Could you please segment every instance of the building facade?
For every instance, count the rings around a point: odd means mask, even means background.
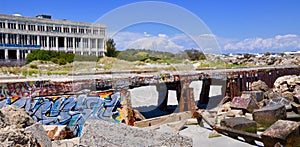
[[[67,52],[76,54],[87,55],[93,55],[100,56],[104,55],[105,47],[106,30],[106,26],[102,24],[93,24],[89,23],[77,22],[66,20],[54,20],[48,15],[39,15],[35,17],[26,17],[18,15],[10,15],[0,14],[0,59],[15,59],[20,60],[25,59],[27,54],[34,50],[38,50],[38,49],[55,51],[62,52]]]

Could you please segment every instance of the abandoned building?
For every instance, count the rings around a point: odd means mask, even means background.
[[[51,15],[38,15],[34,18],[35,17],[26,17],[19,15],[12,15],[0,14],[0,60],[9,60],[13,59],[20,60],[25,60],[27,53],[29,53],[33,50],[40,50],[38,49],[72,53],[84,55],[94,55],[99,56],[103,55],[104,51],[104,43],[106,35],[106,26],[102,24],[96,24],[80,22],[76,22],[67,20],[57,20],[51,19]]]

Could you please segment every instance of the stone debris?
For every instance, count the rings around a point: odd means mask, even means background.
[[[268,106],[264,107],[261,109],[255,110],[253,113],[253,120],[257,122],[259,126],[266,127],[268,127],[278,120],[281,119],[285,119],[287,117],[286,110],[285,106],[283,105],[276,105],[272,106]]]
[[[117,124],[110,122],[103,121],[97,120],[88,120],[84,125],[82,135],[80,138],[80,144],[88,146],[146,146],[192,146],[192,139],[190,138],[170,133],[166,133],[138,128],[124,125],[125,124]]]
[[[264,144],[264,146],[268,147],[272,147],[279,142],[279,144],[280,144],[284,146],[300,146],[300,139],[299,128],[300,124],[297,122],[290,121],[284,120],[279,120],[276,122],[266,130],[262,133],[262,140]]]
[[[259,80],[257,81],[252,83],[251,86],[251,90],[254,91],[260,91],[265,92],[269,90],[270,89],[266,83],[263,81]]]
[[[264,92],[262,91],[243,91],[241,97],[242,98],[251,98],[255,100],[257,101],[255,102],[258,102],[262,100],[263,100],[264,96]]]
[[[51,140],[56,140],[69,139],[75,137],[75,136],[68,126],[64,125],[43,125],[44,129],[45,129],[48,136]]]
[[[208,138],[211,138],[219,137],[223,136],[216,131],[214,129],[211,133],[210,131]]]
[[[254,110],[259,108],[257,104],[256,100],[255,100],[252,98],[245,98],[235,97],[232,101],[231,106],[232,108],[241,109],[245,110],[249,112],[253,112]]]

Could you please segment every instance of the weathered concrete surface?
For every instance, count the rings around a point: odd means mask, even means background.
[[[25,131],[28,131],[32,133],[34,137],[35,138],[36,138],[39,145],[43,147],[52,147],[52,144],[50,139],[46,133],[46,132],[42,125],[37,123],[35,124],[34,124],[26,128],[25,127]]]
[[[275,105],[273,106],[268,106],[264,107],[261,109],[255,110],[253,113],[253,120],[257,122],[258,124],[258,126],[267,127],[271,125],[275,122],[280,119],[285,119],[287,117],[286,113],[286,109],[284,105]]]
[[[238,130],[247,131],[245,132],[255,133],[257,132],[256,127],[256,122],[248,119],[244,117],[236,117],[234,118],[230,118],[221,120],[221,121],[220,125],[226,127]]]
[[[288,121],[284,120],[279,120],[276,122],[261,134],[264,145],[264,146],[269,147],[273,147],[278,141],[281,145],[288,146],[300,146],[300,142],[299,127],[300,126],[299,122]]]
[[[182,137],[182,136],[169,133],[164,133],[156,131],[152,131],[134,127],[123,125],[125,124],[117,124],[109,122],[96,120],[88,120],[84,126],[82,135],[80,139],[80,144],[88,146],[145,146],[193,146],[192,139],[187,137]]]
[[[247,110],[249,112],[253,112],[254,110],[259,108],[257,104],[256,100],[255,100],[252,98],[242,98],[236,97],[232,100],[231,107],[233,108]]]

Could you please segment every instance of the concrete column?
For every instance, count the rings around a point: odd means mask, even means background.
[[[9,59],[8,53],[8,49],[5,49],[5,60]]]
[[[58,37],[55,37],[56,41],[56,49],[58,52]]]
[[[67,37],[64,37],[64,51],[67,51],[67,49],[68,43],[67,45],[68,41],[67,43]]]
[[[18,33],[16,36],[16,44],[20,44],[20,35]]]
[[[26,21],[25,26],[25,30],[29,31],[27,30],[29,30],[29,26],[27,25],[29,25]]]
[[[76,51],[76,46],[75,41],[75,37],[72,38],[73,40],[72,39],[73,43],[72,41],[73,46],[73,52],[75,55]]]
[[[48,51],[50,49],[50,45],[49,36],[47,36],[46,41],[46,47]]]
[[[16,23],[16,30],[19,30],[18,20]]]
[[[91,55],[91,38],[88,38],[88,45],[89,55]]]
[[[80,45],[81,55],[83,55],[83,47],[84,43],[83,42],[83,38],[80,38]]]
[[[8,29],[8,20],[5,20],[5,28]]]
[[[27,35],[27,45],[31,44],[30,43],[30,35]]]
[[[98,44],[98,39],[96,38],[95,42],[96,52],[96,56],[99,56],[99,52],[98,54],[99,51]]]
[[[20,60],[20,50],[18,49],[17,48],[16,53],[17,60]]]
[[[40,45],[40,36],[38,34],[37,39],[37,45]]]
[[[9,42],[8,38],[8,34],[5,34],[5,44],[8,44]]]

